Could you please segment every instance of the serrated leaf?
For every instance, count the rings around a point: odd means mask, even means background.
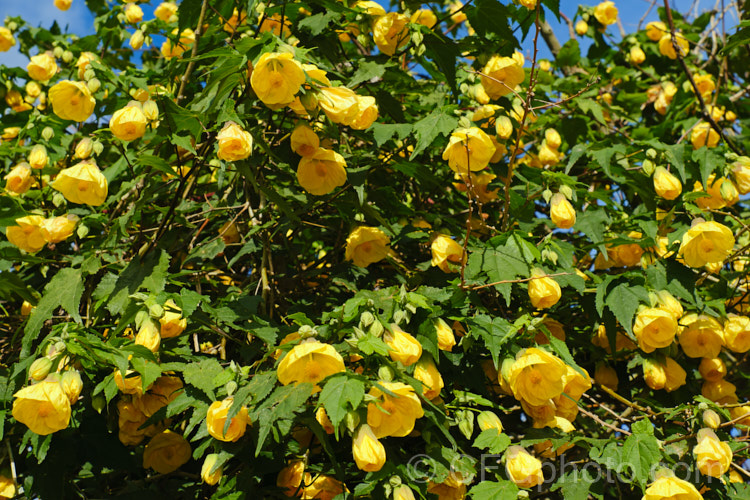
[[[502,453],[512,443],[508,435],[497,431],[497,429],[488,429],[481,432],[474,441],[473,446],[480,449],[487,450],[491,453],[496,454]]]
[[[575,39],[569,39],[561,48],[556,59],[558,65],[562,67],[567,66],[575,66],[580,60],[581,56],[579,42]],[[584,112],[591,110],[593,111],[593,101],[589,99],[581,99],[581,101],[586,101],[585,106],[579,103],[579,105]],[[601,107],[599,107],[598,113],[601,114]],[[600,121],[604,122],[603,115]],[[595,117],[598,111],[594,111]]]
[[[114,286],[111,291],[107,308],[113,315],[122,314],[130,300],[128,296],[143,288],[154,294],[161,292],[164,288],[169,261],[169,255],[166,251],[148,253],[144,259],[137,255],[120,274]]]
[[[607,295],[606,304],[615,316],[621,325],[627,332],[632,334],[633,319],[643,297],[645,290],[641,287],[633,287],[625,283],[621,283],[612,289],[612,291]]]
[[[492,318],[486,315],[478,315],[468,321],[472,336],[482,338],[496,365],[499,366],[499,355],[501,347],[514,336],[517,330],[513,325],[504,319],[499,317]]]
[[[312,385],[309,383],[302,383],[295,386],[290,385],[277,388],[269,397],[256,411],[254,420],[260,423],[257,445],[255,451],[255,455],[258,456],[263,448],[263,445],[271,429],[277,420],[291,418],[299,411],[310,396],[312,392]]]
[[[395,134],[399,140],[402,140],[408,136],[412,131],[412,124],[385,124],[376,122],[371,126],[372,133],[378,147],[379,147],[389,141]]]
[[[323,405],[330,420],[335,428],[343,420],[347,412],[357,408],[364,397],[364,384],[361,380],[350,377],[346,375],[340,375],[331,378],[325,384],[320,396],[320,400]]]
[[[436,138],[440,135],[448,136],[458,125],[458,119],[452,113],[453,107],[443,107],[436,110],[414,124],[413,129],[417,137],[417,143],[409,159],[412,160],[430,146]]]
[[[608,227],[610,220],[605,210],[601,209],[594,209],[590,207],[578,216],[573,229],[582,232],[596,245],[600,245],[604,240],[604,232]]]
[[[330,22],[339,15],[337,12],[329,11],[324,13],[320,13],[304,18],[297,22],[297,24],[300,29],[304,29],[310,31],[311,35],[316,36],[323,32]]]
[[[587,467],[582,469],[570,472],[560,477],[551,490],[553,491],[561,489],[564,500],[588,500],[591,486],[595,481],[595,479]]]
[[[382,78],[386,70],[386,65],[373,61],[365,61],[359,65],[356,72],[353,74],[348,86],[352,88],[363,82],[370,81],[374,79]]]
[[[649,481],[649,474],[653,466],[661,461],[661,455],[658,442],[651,431],[652,433],[634,433],[626,439],[622,449],[622,463],[628,464],[632,467],[637,481],[644,488]],[[650,422],[646,421],[646,424],[650,427]]]
[[[204,392],[212,401],[216,399],[214,390],[217,386],[216,382],[217,378],[224,370],[221,365],[216,359],[208,358],[196,363],[196,362],[191,363],[186,366],[183,371],[183,375],[186,383]]]
[[[388,356],[389,349],[387,345],[380,339],[370,334],[368,334],[358,340],[357,346],[360,351],[367,355],[377,353],[383,356]]]
[[[483,481],[471,488],[468,494],[473,498],[483,500],[513,500],[518,499],[519,489],[513,482],[501,480],[499,481]]]
[[[44,295],[32,312],[24,330],[21,353],[22,358],[29,355],[31,346],[46,320],[52,317],[53,312],[60,306],[77,322],[81,324],[81,318],[78,310],[84,287],[80,269],[64,268],[52,277],[44,289]]]

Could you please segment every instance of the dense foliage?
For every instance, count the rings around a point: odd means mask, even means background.
[[[0,196],[1,417],[0,496],[36,498],[465,498],[586,498],[707,499],[747,498],[748,363],[750,340],[748,281],[750,158],[743,156],[748,139],[748,20],[737,25],[744,1],[685,18],[664,0],[659,21],[618,38],[615,3],[581,6],[569,24],[571,38],[561,46],[545,19],[559,16],[558,0],[483,0],[447,5],[404,2],[386,9],[374,2],[190,0],[157,4],[85,0],[95,19],[95,34],[83,36],[35,26],[35,19],[8,18],[0,32],[0,51],[17,48],[31,60],[26,68],[0,65],[3,192]],[[548,44],[556,59],[539,59],[540,44]],[[535,48],[522,55],[524,39]]]

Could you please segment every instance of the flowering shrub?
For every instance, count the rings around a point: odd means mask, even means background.
[[[7,18],[0,30],[0,51],[17,50],[30,59],[27,67],[1,67],[0,161],[5,183],[0,198],[1,419],[0,496],[35,498],[142,496],[176,498],[549,498],[734,499],[750,495],[745,483],[750,407],[746,366],[750,342],[748,278],[750,163],[746,148],[746,20],[736,29],[729,11],[685,17],[665,2],[657,20],[615,41],[619,10],[614,1],[582,7],[567,21],[572,38],[561,45],[545,19],[559,14],[556,0],[476,0],[467,3],[382,5],[371,1],[240,2],[233,0],[183,0],[178,4],[87,0],[97,33],[86,36],[36,26],[35,19]],[[541,43],[547,44],[555,60],[539,58]],[[54,0],[63,11],[84,0]]]

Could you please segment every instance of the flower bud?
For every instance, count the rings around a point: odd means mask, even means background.
[[[378,370],[378,378],[384,381],[389,382],[393,380],[395,374],[393,369],[387,365],[382,365]]]
[[[62,374],[61,385],[71,404],[75,403],[79,397],[83,387],[83,383],[80,374],[77,370],[67,370]]]
[[[64,50],[62,47],[56,46],[55,48],[54,46],[53,53],[54,57],[59,59],[62,58]]]
[[[52,367],[52,362],[50,358],[42,357],[35,360],[32,364],[29,370],[29,377],[35,381],[39,381],[45,379],[48,375]]]
[[[92,78],[87,82],[87,86],[89,90],[93,93],[97,92],[100,88],[101,87],[101,83],[99,79],[97,78]]]
[[[702,416],[703,424],[707,427],[715,430],[720,426],[721,422],[721,417],[713,410],[707,409],[709,410],[704,411]]]
[[[214,485],[219,482],[223,474],[223,470],[221,466],[217,467],[216,466],[219,456],[218,454],[208,454],[206,457],[201,468],[201,477],[202,481],[209,485]]]
[[[129,44],[133,50],[139,50],[143,46],[144,40],[144,33],[140,30],[136,30],[130,38]]]
[[[352,433],[359,427],[360,421],[360,414],[356,411],[348,411],[344,418],[344,422],[347,429]]]
[[[72,52],[67,50],[65,50],[62,55],[62,60],[66,63],[70,63],[74,57]]]
[[[91,403],[92,401],[92,406],[97,412],[101,414],[101,413],[106,406],[106,400],[105,396],[101,393],[92,396]]]
[[[104,147],[102,143],[98,141],[95,141],[93,145],[93,153],[98,156],[102,153]]]
[[[51,140],[54,136],[55,135],[54,130],[50,127],[45,127],[42,132],[42,138],[46,141],[47,141]]]

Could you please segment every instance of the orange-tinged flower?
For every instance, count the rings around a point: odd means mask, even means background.
[[[372,428],[373,432],[378,439],[388,436],[403,437],[411,433],[414,427],[416,419],[424,415],[419,398],[412,387],[399,382],[387,382],[381,381],[377,383],[393,395],[385,393],[375,385],[370,389],[369,395],[379,400],[376,405],[375,401],[368,404],[367,413],[367,424]]]
[[[72,4],[72,0],[54,0],[54,4],[59,10],[63,11],[67,11],[70,7]]]
[[[703,500],[703,497],[697,489],[690,483],[676,477],[668,477],[664,476],[657,479],[645,490],[642,500]]]
[[[561,229],[569,229],[576,223],[576,212],[574,208],[563,194],[557,193],[551,198],[550,205],[550,217],[557,227]]]
[[[617,390],[619,383],[619,379],[614,368],[605,364],[601,363],[597,364],[594,377],[597,384],[607,387],[615,391]]]
[[[170,338],[178,336],[183,332],[187,325],[187,320],[182,317],[181,310],[171,298],[164,303],[164,315],[159,319],[160,325],[160,334],[161,338]]]
[[[35,182],[32,172],[31,166],[25,162],[21,162],[14,167],[4,178],[6,181],[5,189],[11,193],[17,195],[27,192],[29,189]]]
[[[143,11],[139,5],[133,2],[131,2],[126,4],[124,8],[124,12],[127,22],[131,24],[135,24],[140,23],[143,19],[144,14]]]
[[[250,133],[234,122],[227,122],[217,136],[218,150],[217,155],[219,159],[226,161],[236,161],[244,159],[251,155],[253,144],[253,139]]]
[[[82,52],[77,61],[76,62],[76,66],[78,69],[78,80],[84,80],[85,74],[89,68],[90,62],[98,60],[98,56],[91,52]]]
[[[657,167],[654,173],[653,180],[655,190],[657,195],[668,200],[673,200],[681,194],[682,190],[682,185],[679,179],[668,171],[663,167]]]
[[[327,194],[331,192],[337,187],[341,186],[347,181],[346,163],[343,157],[335,151],[323,148],[319,148],[311,155],[300,159],[297,171],[297,179],[302,188],[309,193],[318,196]]]
[[[708,263],[724,261],[731,251],[735,243],[734,237],[729,228],[717,222],[709,221],[695,224],[683,236],[678,254],[688,266],[696,268],[702,267]]]
[[[394,55],[397,50],[409,41],[409,33],[407,25],[410,18],[403,14],[396,12],[391,12],[379,17],[375,22],[373,26],[373,38],[380,52],[390,56]]]
[[[679,339],[680,345],[687,356],[695,358],[699,357],[714,358],[718,356],[724,343],[722,325],[715,319],[706,315],[701,315],[691,314],[684,317],[680,322],[684,327],[679,335]]]
[[[332,500],[337,496],[347,491],[341,482],[330,476],[322,474],[317,474],[313,477],[310,473],[305,473],[305,477],[304,482],[306,486],[303,489],[301,498],[305,499],[328,500]]]
[[[698,467],[702,474],[718,478],[725,474],[728,470],[732,461],[733,454],[728,444],[720,440],[712,429],[703,428],[699,430],[697,434],[697,439],[698,443],[693,449],[693,453],[696,459]]]
[[[287,105],[292,102],[299,91],[301,85],[305,83],[306,77],[302,65],[294,59],[292,53],[264,53],[255,65],[251,77],[251,85],[258,98],[267,106],[273,110]]]
[[[678,326],[676,318],[669,312],[656,308],[645,308],[638,313],[633,327],[633,331],[638,341],[639,347],[645,352],[649,353],[654,351],[655,349],[669,346],[672,342],[677,334]]]
[[[473,197],[477,199],[481,203],[487,203],[498,198],[499,187],[492,190],[488,189],[489,184],[496,178],[496,175],[488,172],[481,172],[463,175],[455,174],[456,179],[463,181],[460,183],[457,182],[453,184],[459,191],[466,192],[469,190],[469,185],[471,185]]]
[[[671,33],[667,33],[663,34],[658,43],[658,47],[661,54],[671,59],[676,59],[678,55],[673,44]],[[689,44],[686,38],[681,33],[676,33],[675,38],[676,44],[680,51],[680,56],[682,57],[686,56],[689,50]]]
[[[521,446],[512,446],[505,452],[506,470],[509,478],[518,486],[522,488],[532,488],[542,483],[544,480],[542,469],[541,461],[530,454]]]
[[[290,463],[280,471],[277,477],[276,484],[279,488],[284,488],[283,492],[287,497],[300,496],[297,494],[303,492],[301,486],[305,473],[304,471],[305,467],[304,462],[300,460],[297,460]]]
[[[576,22],[575,27],[575,31],[579,36],[583,36],[587,34],[589,27],[587,22],[583,20],[580,20]]]
[[[353,436],[352,449],[353,457],[358,468],[361,470],[369,472],[379,471],[384,465],[386,458],[385,448],[382,444],[376,437],[369,425],[363,423],[357,430]]]
[[[206,422],[208,431],[211,436],[218,440],[226,442],[235,442],[245,434],[247,426],[250,422],[247,408],[243,405],[235,416],[231,418],[228,428],[225,432],[225,429],[229,410],[233,404],[233,398],[230,397],[221,401],[214,401],[210,406],[207,413]]]
[[[523,82],[525,78],[525,72],[523,68],[525,61],[523,55],[517,51],[510,57],[502,57],[497,55],[493,56],[484,67],[480,76],[480,81],[487,95],[492,99],[497,99],[512,92],[515,87]]]
[[[190,460],[192,453],[190,445],[181,435],[166,429],[152,438],[146,445],[143,454],[143,468],[151,468],[161,474],[166,474],[175,471]]]
[[[636,46],[631,47],[629,55],[630,55],[630,60],[633,64],[638,65],[642,64],[645,61],[646,57],[645,53],[641,47],[636,45]]]
[[[57,243],[63,241],[71,236],[79,220],[79,217],[73,214],[69,214],[65,215],[46,219],[40,224],[40,229],[45,240],[50,243]]]
[[[534,406],[543,406],[551,399],[561,395],[565,387],[564,377],[567,371],[566,366],[559,358],[538,348],[530,348],[519,352],[509,371],[507,379],[514,396],[519,400],[525,401]]]
[[[461,474],[453,470],[442,483],[435,483],[432,481],[428,481],[427,492],[437,496],[438,500],[463,500],[466,496],[467,485]]]
[[[444,384],[442,377],[438,370],[431,356],[426,355],[417,362],[414,373],[414,378],[418,380],[422,383],[422,392],[425,398],[432,400],[439,396]]]
[[[15,393],[12,410],[12,414],[15,419],[25,425],[33,432],[39,435],[47,435],[58,431],[67,428],[69,424],[71,413],[70,401],[61,384],[57,381],[51,380],[38,383],[24,388]]]
[[[457,242],[447,235],[442,234],[438,234],[433,241],[431,245],[431,252],[432,256],[431,265],[439,267],[444,272],[448,273],[456,271],[459,264],[466,259],[463,249]]]
[[[346,260],[351,260],[357,266],[366,268],[369,264],[377,262],[385,258],[388,253],[390,240],[387,235],[377,228],[365,226],[360,226],[353,230],[347,238],[346,250],[345,255]]]
[[[281,18],[281,14],[277,13],[270,16],[265,16],[259,26],[259,33],[271,31],[277,36],[284,38],[292,34],[290,28],[292,25],[291,20],[287,17],[284,18],[284,24],[282,30]],[[283,30],[283,36],[281,35]]]
[[[216,465],[220,455],[212,453],[206,456],[201,468],[201,478],[203,482],[209,485],[215,485],[221,480],[223,473],[223,467]]]
[[[27,66],[27,72],[32,79],[38,81],[48,81],[57,73],[58,67],[54,58],[50,55],[46,53],[42,53],[31,57],[28,65]]]
[[[357,102],[358,113],[354,120],[349,123],[349,125],[352,129],[359,130],[364,130],[369,128],[375,121],[378,117],[379,111],[375,98],[371,96],[360,96],[356,96]]]
[[[543,442],[534,444],[534,448],[535,452],[546,458],[552,458],[560,455],[574,446],[572,443],[565,443],[555,448],[551,440],[548,440]],[[571,422],[565,418],[556,415],[554,418],[543,421],[535,421],[533,425],[534,428],[541,428],[548,427],[559,430],[567,434],[575,431],[575,429]]]
[[[359,105],[361,100],[358,95],[352,90],[342,86],[336,87],[329,86],[320,88],[318,94],[318,105],[325,113],[328,118],[335,123],[350,126],[358,117],[360,113]]]
[[[732,404],[737,403],[738,399],[736,392],[736,386],[724,379],[720,379],[715,381],[707,381],[703,383],[701,390],[701,394],[708,399],[718,404]]]
[[[16,497],[17,493],[17,487],[13,479],[4,475],[0,475],[0,498],[5,499],[11,499]]]
[[[165,40],[161,47],[160,52],[165,59],[170,59],[176,57],[181,57],[192,45],[195,41],[195,33],[190,29],[186,29],[179,33],[179,39],[174,42],[172,38],[175,38],[178,33],[178,29],[174,29],[171,33],[172,37]]]
[[[297,344],[282,360],[278,366],[277,371],[278,380],[284,385],[304,383],[308,382],[315,385],[328,376],[345,371],[344,360],[332,345],[314,341]]]
[[[142,380],[141,376],[132,370],[127,370],[124,378],[119,369],[115,369],[114,374],[114,380],[116,385],[120,391],[126,394],[143,395]]]
[[[720,135],[712,127],[710,123],[706,122],[701,122],[692,129],[690,139],[694,149],[698,149],[701,147],[705,146],[709,148],[715,147],[718,143],[720,139]]]
[[[724,338],[727,348],[736,353],[743,353],[750,350],[750,318],[741,315],[729,314],[724,324]]]
[[[649,39],[656,42],[660,41],[664,34],[668,32],[666,25],[660,21],[654,21],[648,23],[646,27],[646,34]]]
[[[294,129],[290,137],[291,147],[294,152],[301,156],[312,156],[320,146],[320,142],[319,138],[312,128],[306,124],[300,123]]]
[[[554,279],[547,276],[542,272],[535,270],[532,274],[532,278],[529,282],[528,289],[528,296],[533,306],[538,309],[543,309],[552,307],[561,299],[561,289],[559,285]]]
[[[9,242],[17,247],[29,253],[35,253],[42,249],[47,243],[42,232],[41,227],[44,221],[43,217],[35,215],[30,215],[16,219],[16,226],[7,226],[6,233]]]
[[[727,371],[725,363],[719,358],[703,358],[699,366],[699,372],[704,379],[708,381],[716,381],[721,379],[726,375]]]
[[[49,89],[48,96],[53,108],[54,113],[62,119],[82,122],[88,119],[93,112],[96,102],[86,85],[80,82],[76,82],[64,80],[59,82]]]
[[[129,105],[119,110],[115,111],[109,122],[110,130],[114,136],[123,141],[131,141],[142,137],[145,133],[148,121],[140,105]]]
[[[451,352],[456,343],[454,332],[451,328],[441,317],[435,320],[436,335],[437,333],[438,348],[441,350]]]
[[[317,421],[328,435],[335,433],[335,428],[332,423],[325,410],[321,405],[316,411],[315,417]]]

